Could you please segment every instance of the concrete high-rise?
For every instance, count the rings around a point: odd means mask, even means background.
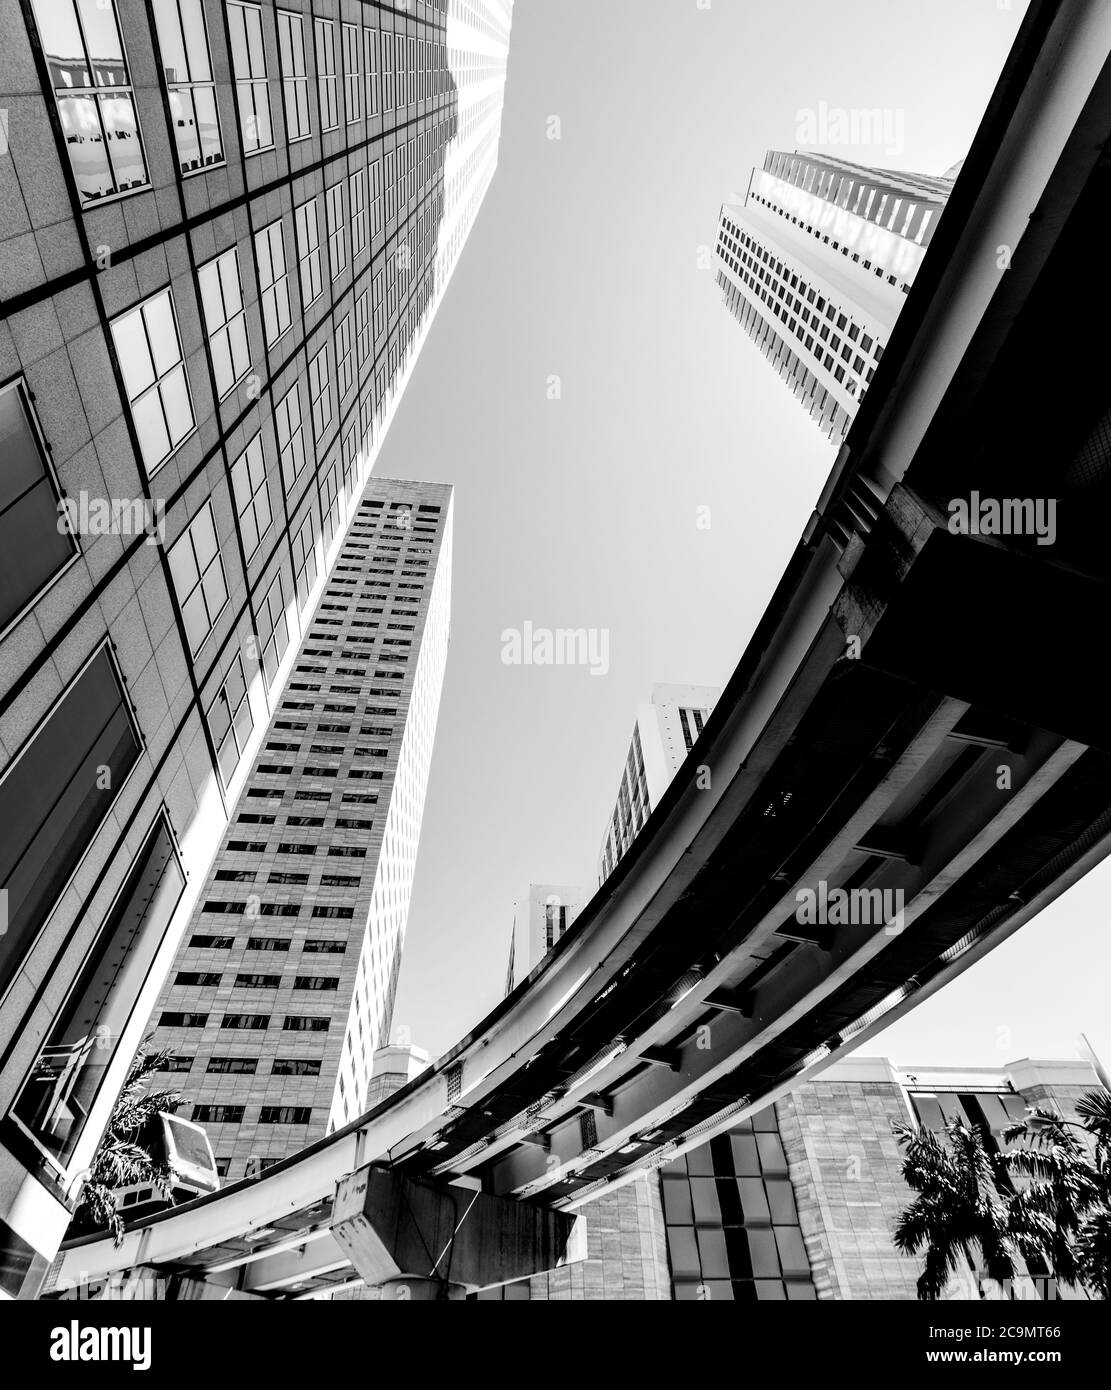
[[[547,951],[551,949],[571,925],[589,900],[593,890],[579,886],[531,884],[526,897],[515,903],[505,989],[507,995],[536,967]]]
[[[0,910],[7,915],[0,936],[0,1298],[33,1289],[61,1237],[102,1130],[298,656],[404,388],[496,167],[512,0],[391,0],[356,6],[321,0],[310,9],[243,0],[0,0],[0,106],[5,111],[0,181],[6,215],[0,233],[0,422],[10,463],[0,488]],[[379,985],[388,997],[390,964],[379,960]]]
[[[639,705],[613,811],[608,824],[598,859],[598,881],[602,883],[627,851],[698,738],[721,691],[708,687],[654,684],[650,701]]]
[[[720,210],[716,247],[717,279],[726,306],[830,439],[841,442],[872,377],[948,198],[956,167],[941,178],[868,167],[816,153],[769,151],[762,169],[752,171],[746,196],[730,198]]]
[[[296,1151],[366,1108],[374,1054],[389,1037],[449,638],[452,520],[450,487],[371,478],[234,816],[223,838],[154,1018],[156,1047],[172,1049],[177,1083],[192,1103],[190,1117],[208,1127],[220,1170],[233,1179]]]

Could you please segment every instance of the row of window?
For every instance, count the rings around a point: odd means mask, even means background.
[[[258,1124],[269,1124],[307,1125],[311,1122],[312,1108],[307,1106],[267,1105],[259,1108]],[[198,1104],[193,1106],[191,1118],[196,1123],[223,1123],[242,1124],[246,1106],[230,1104]]]
[[[225,1013],[217,1026],[222,1029],[253,1031],[263,1031],[270,1027],[272,1015],[267,1014],[245,1013]],[[158,1027],[202,1028],[207,1027],[210,1015],[206,1012],[164,1010],[159,1016]],[[330,1018],[315,1016],[285,1016],[282,1023],[282,1031],[328,1031],[330,1024]]]
[[[86,205],[151,186],[150,176],[139,125],[133,81],[125,50],[117,0],[31,0],[76,184]],[[445,47],[439,42],[343,23],[338,46],[334,21],[279,9],[275,12],[281,100],[289,142],[307,139],[312,133],[308,48],[310,31],[315,55],[315,93],[322,130],[339,129],[341,77],[346,124],[442,95],[448,87]],[[211,55],[208,22],[202,0],[151,0],[180,173],[188,175],[226,162]],[[247,156],[275,147],[264,11],[259,5],[228,0],[225,6],[242,149]]]
[[[259,1059],[251,1057],[226,1057],[214,1056],[209,1058],[205,1070],[206,1074],[256,1075]],[[270,1075],[281,1076],[319,1076],[322,1064],[320,1059],[279,1057],[272,1060]],[[176,1074],[189,1073],[192,1069],[196,1058],[185,1054],[169,1054],[164,1059],[158,1070]]]

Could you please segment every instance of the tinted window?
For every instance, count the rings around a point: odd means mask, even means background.
[[[5,829],[0,841],[0,888],[8,892],[8,931],[0,936],[0,991],[8,985],[100,825],[127,774],[139,756],[140,746],[117,675],[106,649],[101,648],[0,781],[0,823]]]
[[[59,531],[58,495],[44,457],[25,393],[17,382],[0,392],[0,583],[0,631],[4,630],[76,551],[68,530]]]

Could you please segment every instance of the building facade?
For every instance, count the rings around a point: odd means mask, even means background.
[[[447,652],[450,621],[452,512],[450,487],[372,478],[365,490],[293,670],[212,866],[154,1016],[154,1046],[173,1053],[167,1065],[191,1107],[187,1114],[208,1129],[220,1171],[233,1180],[288,1156],[367,1109],[374,1054],[389,1037]]]
[[[588,1261],[477,1295],[481,1299],[744,1301],[915,1300],[920,1261],[898,1253],[892,1239],[896,1221],[915,1195],[902,1179],[902,1153],[891,1130],[894,1123],[916,1123],[938,1131],[953,1116],[983,1128],[990,1146],[1001,1146],[1003,1130],[1037,1104],[1075,1120],[1075,1101],[1100,1084],[1088,1062],[1020,1060],[1000,1068],[896,1068],[887,1058],[852,1056],[829,1067],[816,1078],[659,1170],[581,1206],[588,1233]],[[1017,1281],[1014,1296],[1040,1299],[1084,1297],[1035,1271]],[[945,1297],[954,1301],[1002,1296],[1000,1290],[978,1283],[971,1269],[956,1272]]]
[[[553,947],[575,920],[592,895],[592,890],[581,886],[531,884],[526,897],[515,903],[505,989],[506,996],[537,966],[547,951]]]
[[[0,1298],[32,1289],[65,1228],[86,1169],[322,596],[401,394],[496,167],[511,0],[314,0],[96,0],[0,0],[4,228],[0,228],[0,418],[10,459],[0,492],[0,912]]]
[[[608,824],[598,859],[598,883],[604,882],[631,845],[695,743],[721,691],[708,687],[656,684],[652,689],[650,701],[639,705],[613,811]]]
[[[717,281],[725,305],[827,436],[837,444],[843,439],[886,347],[891,331],[953,187],[955,168],[941,178],[867,167],[816,153],[769,151],[762,169],[752,171],[746,196],[729,199],[720,210],[716,247]]]

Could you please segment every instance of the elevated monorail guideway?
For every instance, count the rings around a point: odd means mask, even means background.
[[[1066,351],[1111,299],[1104,210],[1111,205],[1111,7],[1092,1],[1033,2],[877,374],[787,570],[703,734],[630,852],[542,965],[445,1057],[370,1113],[263,1174],[128,1229],[119,1248],[109,1238],[70,1242],[54,1264],[46,1290],[96,1289],[108,1278],[136,1293],[310,1298],[358,1281],[388,1285],[398,1276],[478,1288],[577,1257],[582,1235],[568,1218],[596,1194],[670,1160],[799,1084],[983,956],[1104,857],[1111,846],[1111,718],[1101,675],[1111,567],[1111,393],[1099,355]],[[382,1233],[402,1199],[447,1238],[429,1264]],[[996,500],[995,516],[1045,518],[1052,499],[1054,532],[951,525],[954,515],[993,516],[982,501]]]

